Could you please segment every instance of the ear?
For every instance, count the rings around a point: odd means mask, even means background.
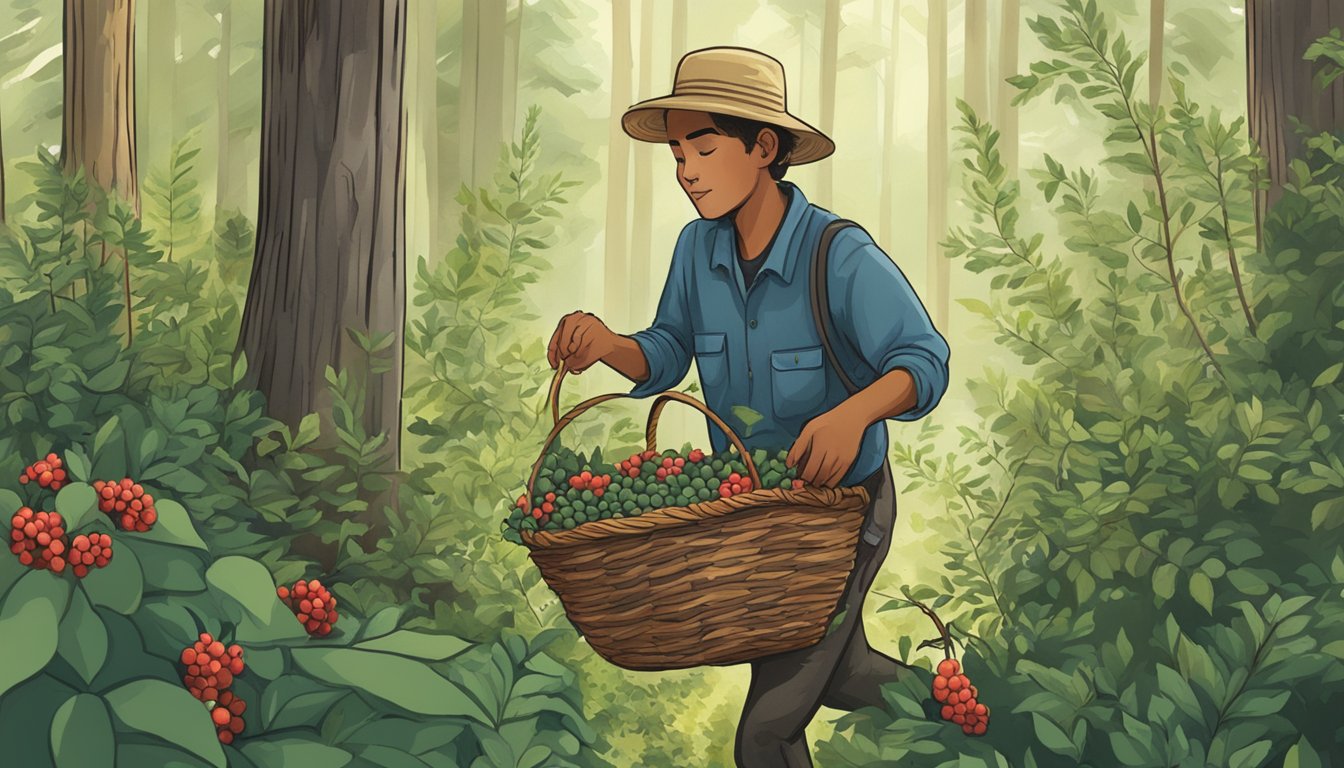
[[[774,129],[764,128],[757,133],[756,144],[753,151],[753,158],[758,161],[759,167],[767,167],[775,161],[779,147],[779,139]]]

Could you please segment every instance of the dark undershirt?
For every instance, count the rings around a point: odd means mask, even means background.
[[[733,239],[735,252],[738,258],[738,263],[743,276],[745,288],[749,289],[772,247],[783,225],[783,216],[770,241],[760,254],[755,259],[746,259],[741,256],[740,248],[736,234]],[[792,190],[786,191],[785,215],[792,200]]]

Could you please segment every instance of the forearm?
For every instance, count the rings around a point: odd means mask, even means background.
[[[647,360],[639,344],[631,337],[613,333],[607,350],[601,359],[607,365],[635,383],[640,383],[646,381],[650,374]]]
[[[913,376],[905,369],[895,368],[868,386],[852,395],[838,406],[850,419],[861,422],[865,428],[873,424],[899,415],[915,407],[917,403],[917,391]]]

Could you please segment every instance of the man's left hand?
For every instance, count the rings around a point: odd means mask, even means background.
[[[790,450],[786,460],[787,467],[798,467],[798,476],[805,484],[832,488],[839,483],[857,458],[863,434],[867,426],[862,420],[854,417],[841,405],[815,417],[807,423]]]

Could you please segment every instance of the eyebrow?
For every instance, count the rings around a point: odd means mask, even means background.
[[[720,134],[715,128],[702,128],[691,133],[686,136],[687,141],[706,134]],[[680,146],[680,142],[674,139],[669,141],[669,144],[673,146]]]

